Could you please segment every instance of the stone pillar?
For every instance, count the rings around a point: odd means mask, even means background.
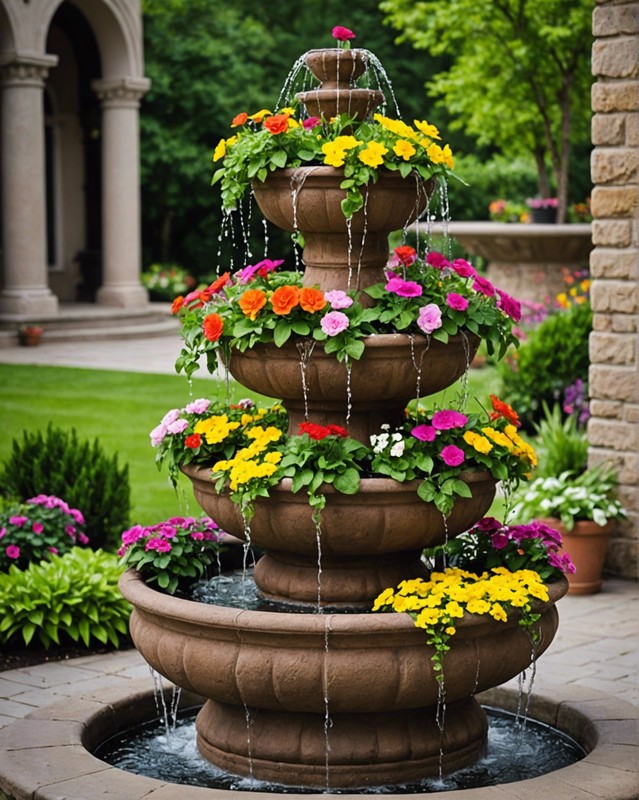
[[[591,465],[607,459],[616,466],[619,478],[619,496],[628,511],[628,520],[618,524],[607,558],[607,568],[617,575],[636,578],[638,570],[639,518],[639,372],[638,368],[639,268],[639,0],[596,0],[593,21],[594,41],[592,67],[596,80],[592,89],[592,139],[594,146],[591,163],[592,180],[595,185],[592,195],[594,249],[590,261],[592,284],[591,297],[594,316],[590,347],[590,367],[589,380],[591,417],[588,430],[590,444],[589,461]]]
[[[102,160],[103,206],[102,216],[103,284],[97,294],[97,304],[126,308],[138,308],[148,303],[147,291],[140,285],[141,259],[140,192],[139,183],[139,101],[151,84],[147,79],[101,79],[92,84],[102,103]]]
[[[4,58],[4,63],[0,65],[2,85],[2,124],[1,133],[2,177],[2,203],[4,283],[0,297],[0,313],[4,315],[28,316],[35,318],[57,313],[58,301],[48,288],[46,240],[46,206],[43,91],[49,68],[57,64],[57,57],[31,54],[27,56],[16,54]]]

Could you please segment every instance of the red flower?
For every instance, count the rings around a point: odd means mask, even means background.
[[[210,295],[217,294],[230,279],[230,272],[227,271],[222,275],[215,280],[205,291]]]
[[[490,420],[495,420],[502,417],[514,425],[518,427],[521,425],[518,414],[512,407],[495,396],[491,394],[490,398],[494,411],[489,416]]]
[[[184,296],[180,295],[173,300],[171,308],[171,312],[173,315],[178,314],[183,305],[184,301]]]
[[[222,317],[217,312],[206,316],[203,321],[202,325],[205,337],[210,341],[214,342],[219,340],[223,332],[224,324]]]
[[[247,122],[248,116],[246,112],[241,112],[233,118],[231,123],[231,127],[235,127],[243,125]]]
[[[395,255],[401,264],[407,267],[413,264],[418,256],[415,249],[406,245],[397,247],[394,251]]]
[[[264,121],[264,126],[271,134],[276,135],[286,132],[288,129],[288,115],[284,114],[278,114],[266,118]]]
[[[331,434],[339,436],[343,438],[347,438],[349,434],[347,430],[340,426],[332,424],[329,424],[327,427]]]
[[[321,440],[332,434],[331,431],[328,427],[313,423],[308,422],[304,422],[299,424],[300,433],[307,433],[309,437],[315,440]]]
[[[186,437],[184,443],[186,447],[194,450],[199,448],[201,444],[201,436],[197,432]]]
[[[347,41],[356,38],[354,32],[349,29],[342,26],[335,26],[332,30],[332,36],[339,41]]]

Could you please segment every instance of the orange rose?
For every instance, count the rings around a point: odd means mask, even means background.
[[[309,287],[306,287],[300,290],[300,304],[303,310],[313,313],[321,310],[326,306],[327,302],[322,291],[318,289]]]
[[[284,114],[278,114],[265,118],[263,125],[271,134],[277,135],[285,132],[289,129],[288,120],[288,115]]]
[[[280,315],[287,315],[293,308],[299,304],[300,298],[300,291],[296,286],[286,285],[276,289],[270,299],[271,304],[273,308],[274,313]]]
[[[235,127],[243,125],[247,122],[248,116],[246,112],[241,112],[233,118],[231,123],[231,127]]]
[[[266,294],[260,289],[255,289],[253,290],[248,290],[240,297],[239,304],[244,314],[252,320],[255,320],[256,316],[266,303]]]
[[[180,296],[175,297],[172,303],[171,310],[172,315],[178,314],[183,305],[184,298],[181,294]]]
[[[222,317],[217,312],[206,316],[204,319],[202,324],[205,337],[210,341],[218,341],[222,334],[224,325]]]

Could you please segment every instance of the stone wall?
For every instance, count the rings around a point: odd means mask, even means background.
[[[591,466],[603,460],[611,460],[618,470],[620,497],[629,513],[628,519],[618,525],[608,551],[606,569],[620,576],[636,578],[638,574],[639,548],[639,325],[639,0],[594,0],[592,69],[595,81],[592,90],[592,173],[593,249],[590,261],[592,283],[591,296],[594,318],[590,346],[590,365],[589,381],[592,415],[588,429]]]

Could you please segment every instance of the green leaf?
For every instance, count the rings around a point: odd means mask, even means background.
[[[291,326],[285,322],[281,321],[276,326],[273,333],[274,344],[278,347],[282,347],[289,339],[291,335]]]
[[[349,468],[341,474],[336,476],[333,482],[334,487],[343,494],[352,495],[358,492],[360,484],[360,479],[359,472],[353,468]]]

